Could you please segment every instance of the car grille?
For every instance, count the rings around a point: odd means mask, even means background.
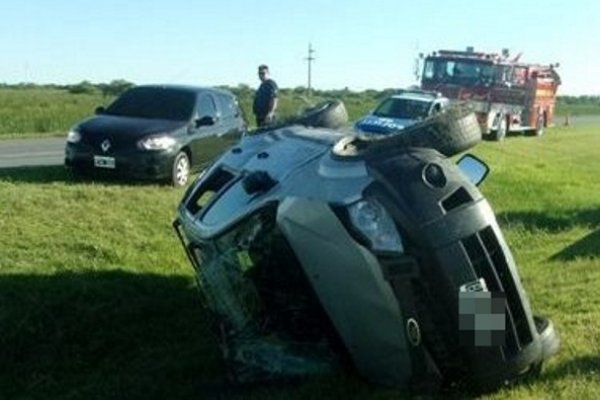
[[[466,252],[476,275],[485,279],[489,291],[505,293],[506,301],[505,319],[506,334],[503,349],[506,356],[516,354],[521,348],[530,343],[533,339],[527,318],[513,274],[511,272],[507,261],[496,235],[491,227],[488,227],[460,241]]]
[[[94,151],[100,154],[103,153],[110,153],[121,150],[134,148],[135,144],[135,140],[126,136],[116,135],[108,135],[97,135],[91,136],[87,135],[83,135],[82,142],[86,145],[92,147]],[[103,142],[108,139],[111,145],[106,152],[101,148]]]

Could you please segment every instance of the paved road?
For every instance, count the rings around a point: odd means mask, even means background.
[[[599,123],[600,121],[600,116],[598,115],[583,115],[581,116],[573,116],[569,118],[569,123],[574,125],[581,124],[586,124]],[[557,117],[554,122],[558,125],[564,124],[565,120],[565,117]]]
[[[64,156],[65,138],[45,138],[41,139],[20,139],[0,140],[0,168],[4,168],[28,166],[59,165],[64,163]]]

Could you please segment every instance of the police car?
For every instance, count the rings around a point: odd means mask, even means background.
[[[371,113],[357,121],[354,126],[355,130],[363,133],[386,134],[396,132],[416,123],[430,116],[443,111],[449,105],[449,99],[443,96],[438,92],[418,90],[402,90],[402,91],[387,98],[380,103]]]

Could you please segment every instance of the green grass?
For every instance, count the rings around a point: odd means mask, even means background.
[[[600,126],[577,127],[561,127],[548,130],[548,135],[539,139],[524,137],[511,138],[501,143],[484,143],[473,151],[487,160],[493,171],[482,189],[492,204],[521,271],[522,277],[535,312],[551,316],[561,336],[562,348],[557,357],[549,363],[542,378],[533,385],[500,392],[492,398],[600,398],[600,294],[597,287],[600,277],[600,180],[597,175],[600,170]]]
[[[76,123],[87,117],[92,116],[96,107],[109,104],[114,98],[102,96],[98,90],[95,94],[71,93],[66,89],[37,87],[0,87],[0,139],[11,138],[54,136],[65,136],[69,129]],[[380,100],[393,91],[389,90],[378,92],[371,89],[363,92],[339,91],[317,91],[308,99],[302,91],[282,88],[279,95],[278,116],[282,119],[297,115],[306,108],[327,99],[337,98],[343,101],[346,107],[350,122],[355,121],[377,106]],[[557,124],[562,123],[566,114],[573,116],[584,115],[600,115],[600,108],[599,104],[575,103],[567,103],[562,100],[557,103],[557,116],[555,120]],[[253,88],[239,88],[231,88],[238,97],[241,106],[251,125],[255,125],[252,113]]]
[[[38,88],[0,88],[0,139],[9,138],[43,137],[54,136],[65,136],[70,128],[78,122],[93,115],[95,108],[101,105],[107,106],[114,98],[104,97],[100,94],[74,94],[62,89]],[[315,95],[309,99],[290,90],[283,90],[279,97],[278,116],[283,119],[300,114],[305,109],[330,97]],[[355,120],[372,108],[376,104],[374,99],[351,96],[345,100],[350,122]],[[241,92],[238,98],[250,125],[255,125],[252,113],[252,94],[248,92]]]
[[[97,106],[104,104],[112,100],[101,95],[79,94],[72,94],[66,90],[43,88],[24,88],[20,89],[0,88],[0,138],[11,137],[50,136],[65,135],[73,124],[86,117],[92,115]]]
[[[265,386],[252,388],[232,388],[226,384],[225,372],[216,343],[208,333],[205,314],[196,293],[193,273],[170,226],[183,191],[163,186],[106,181],[72,180],[61,167],[0,169],[0,399],[163,399],[233,397],[264,399],[346,398],[396,399],[400,394],[395,390],[372,386],[355,377],[343,375],[319,378],[294,387]],[[510,137],[502,143],[483,142],[471,151],[486,160],[493,170],[481,188],[492,204],[515,257],[535,313],[551,316],[562,338],[562,351],[547,364],[541,378],[527,385],[504,389],[483,398],[554,398],[575,399],[600,398],[600,200],[600,125],[549,128],[544,138]]]

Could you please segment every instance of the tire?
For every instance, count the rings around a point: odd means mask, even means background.
[[[560,347],[560,338],[558,334],[555,330],[553,323],[548,319],[540,316],[534,315],[534,321],[537,331],[540,336],[540,340],[542,344],[543,360],[547,360],[548,359],[557,353]]]
[[[76,180],[80,180],[86,177],[86,171],[82,168],[73,166],[65,165],[65,168],[67,176],[72,179]]]
[[[293,122],[309,127],[320,127],[324,128],[337,129],[344,126],[348,123],[348,115],[344,103],[338,100],[328,100],[306,110]]]
[[[449,157],[464,151],[474,146],[481,141],[482,135],[480,126],[475,115],[470,108],[460,105],[448,108],[445,112],[432,116],[421,122],[403,129],[396,133],[375,138],[369,137],[349,137],[341,140],[336,146],[334,151],[337,155],[346,157],[355,156],[378,157],[384,153],[393,152],[399,148],[414,147],[422,147],[435,149],[442,154]]]
[[[174,159],[172,166],[171,181],[171,185],[175,187],[180,187],[185,186],[188,182],[190,174],[190,163],[189,158],[184,151],[180,151]]]
[[[318,104],[305,110],[301,115],[280,120],[270,125],[256,128],[255,130],[247,132],[247,135],[253,135],[270,131],[293,125],[302,125],[308,127],[317,127],[333,129],[338,129],[348,124],[348,115],[344,103],[338,100],[329,100]]]
[[[494,141],[502,141],[506,137],[507,131],[507,125],[506,118],[503,113],[498,116],[498,121],[496,129],[492,131],[491,136]]]
[[[539,137],[540,136],[544,135],[545,119],[544,114],[540,114],[537,119],[536,123],[536,127],[534,131],[534,135]]]

